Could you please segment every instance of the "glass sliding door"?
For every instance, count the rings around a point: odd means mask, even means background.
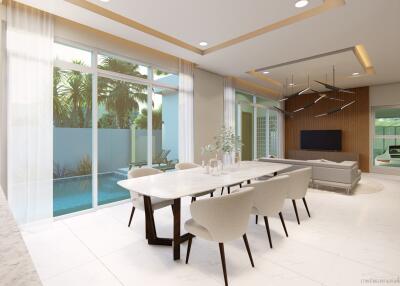
[[[53,156],[54,160],[53,175],[53,215],[57,216],[92,208],[92,75],[78,71],[66,70],[55,67],[54,72],[53,107],[53,122],[54,126],[53,141]]]
[[[376,108],[373,112],[373,127],[374,131],[372,149],[372,162],[373,170],[375,171],[387,173],[395,173],[400,172],[400,107],[385,107],[383,108]]]
[[[117,185],[118,180],[126,179],[128,170],[131,165],[137,166],[147,165],[147,122],[144,118],[147,114],[147,86],[103,77],[98,77],[98,143],[98,204],[100,205],[130,198],[128,192]]]
[[[269,111],[267,107],[268,105],[268,100],[260,97],[256,97],[257,109],[256,135],[257,145],[257,158],[266,157],[269,153],[268,135],[269,135],[268,131],[269,121]]]
[[[152,127],[152,132],[153,136],[152,140],[153,150],[153,167],[158,168],[164,171],[174,169],[175,165],[178,161],[178,104],[178,91],[170,89],[158,87],[154,87],[153,90],[152,100],[153,104]]]
[[[55,43],[53,108],[54,128],[54,191],[53,196],[54,206],[53,215],[58,216],[97,207],[106,204],[129,199],[129,192],[118,186],[117,182],[126,178],[130,168],[140,168],[144,166],[152,166],[165,171],[173,168],[178,158],[178,88],[179,78],[177,73],[154,67],[102,51],[71,46],[67,43]]]
[[[254,96],[238,92],[237,91],[236,96],[236,132],[240,135],[242,142],[242,149],[241,160],[253,160],[254,156],[253,152],[254,136],[254,110],[253,97]]]
[[[273,107],[279,104],[275,101],[267,98],[259,97],[240,92],[236,92],[236,112],[235,116],[236,124],[236,133],[240,135],[243,143],[242,150],[242,160],[251,160],[259,158],[271,156],[278,157],[279,153],[280,136],[279,123],[280,117],[277,111]]]
[[[279,157],[279,136],[278,121],[279,115],[277,111],[269,109],[268,114],[269,118],[268,123],[269,123],[267,127],[268,129],[268,142],[269,140],[268,147],[269,145],[268,154],[266,155],[271,155],[275,157]]]

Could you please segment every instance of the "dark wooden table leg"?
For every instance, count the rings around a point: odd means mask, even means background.
[[[181,199],[179,198],[174,200],[173,215],[174,219],[173,228],[173,256],[174,260],[180,260],[180,256],[181,232]]]
[[[147,196],[144,196],[145,215],[146,221],[146,239],[148,240],[148,244],[153,245],[160,245],[171,246],[172,244],[172,239],[168,238],[161,238],[157,236],[156,228],[154,218],[154,213],[151,202],[151,198]]]

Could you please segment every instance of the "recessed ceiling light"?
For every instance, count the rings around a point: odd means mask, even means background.
[[[264,74],[269,74],[271,72],[267,71],[263,71]]]
[[[309,1],[307,0],[299,0],[295,3],[295,7],[298,8],[302,8],[308,5],[309,3]]]
[[[351,76],[357,76],[361,74],[359,72],[355,72],[351,74],[353,75]]]
[[[109,0],[100,0],[101,2],[105,2],[106,3],[111,1]]]
[[[203,47],[204,47],[208,45],[208,43],[203,41],[198,44]]]
[[[289,86],[295,86],[295,84],[293,83],[289,83]]]

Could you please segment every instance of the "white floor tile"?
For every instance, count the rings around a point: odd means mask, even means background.
[[[286,201],[283,212],[289,236],[285,235],[278,216],[269,217],[273,246],[270,250],[263,219],[259,218],[259,224],[255,225],[254,216],[250,218],[247,233],[256,268],[251,267],[243,241],[239,239],[225,244],[228,278],[231,285],[357,285],[365,285],[362,279],[396,279],[400,274],[400,229],[399,225],[400,209],[400,177],[364,174],[362,184],[369,186],[350,196],[337,192],[310,190],[306,197],[312,215],[309,219],[301,199],[297,204],[301,222],[298,226],[291,201]],[[184,264],[187,242],[181,245],[181,261],[173,261],[171,247],[149,246],[145,238],[144,212],[136,210],[131,228],[127,227],[131,206],[130,202],[49,224],[31,226],[23,229],[23,235],[39,273],[45,285],[135,285],[223,285],[223,277],[218,244],[194,238],[189,265]],[[168,207],[155,212],[157,231],[160,237],[172,237],[172,210]],[[189,216],[189,198],[182,203],[182,225]]]
[[[48,228],[42,231],[30,233],[24,232],[23,236],[38,272],[38,273],[42,280],[62,273],[70,269],[86,263],[90,261],[94,261],[96,258],[80,240],[66,227],[57,222],[57,226],[53,228]]]
[[[122,285],[99,261],[95,261],[75,268],[46,280],[43,281],[44,286],[86,286],[90,285],[103,286],[120,286]]]
[[[102,256],[122,248],[139,240],[143,240],[144,236],[139,235],[138,231],[135,232],[111,216],[101,210],[96,212],[90,213],[81,218],[80,216],[67,219],[64,222],[77,237],[97,256]],[[141,229],[144,230],[144,223]]]

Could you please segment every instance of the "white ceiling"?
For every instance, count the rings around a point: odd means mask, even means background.
[[[164,33],[175,37],[187,43],[198,46],[201,41],[206,41],[212,46],[239,36],[293,15],[301,11],[292,4],[296,1],[290,0],[250,0],[252,1],[238,0],[196,1],[178,0],[159,1],[125,0],[112,0],[108,3],[104,3],[98,0],[90,0],[88,1],[98,5]],[[317,6],[322,4],[323,0],[313,0],[307,8]]]
[[[325,73],[331,72],[331,66],[335,64],[337,71],[336,84],[347,88],[352,87],[396,82],[400,82],[400,39],[398,30],[400,26],[400,0],[346,0],[346,5],[306,20],[271,32],[233,46],[202,56],[105,18],[61,0],[18,0],[18,1],[86,25],[194,62],[204,69],[224,75],[240,77],[251,80],[269,87],[275,87],[251,77],[246,72],[250,70],[283,63],[361,44],[365,46],[375,68],[376,74],[357,77],[348,77],[352,72],[360,71],[360,67],[351,54],[343,54],[293,65],[271,71],[270,76],[282,81],[293,73],[298,84],[306,85],[307,73],[314,77],[321,73],[318,79],[325,79]],[[198,1],[176,0],[154,0],[150,1],[126,0],[111,0],[108,4],[97,0],[90,1],[176,38],[196,46],[201,41],[207,41],[211,46],[248,32],[299,12],[293,5],[295,0],[208,0]],[[321,4],[321,0],[311,0],[311,7]]]
[[[283,86],[293,83],[295,86],[291,86],[287,92],[292,93],[302,90],[308,86],[308,78],[311,87],[316,90],[323,90],[324,88],[320,84],[315,82],[314,80],[333,84],[334,78],[333,66],[335,70],[335,85],[339,83],[344,86],[347,85],[351,85],[354,81],[354,79],[358,80],[362,77],[368,77],[359,61],[352,50],[348,51],[301,62],[268,69],[269,72],[268,77],[283,84]],[[256,79],[258,83],[274,88],[274,85],[259,79]],[[355,72],[361,73],[356,78],[351,75]],[[275,89],[280,89],[279,87],[275,86]],[[250,78],[250,76],[245,77]]]

